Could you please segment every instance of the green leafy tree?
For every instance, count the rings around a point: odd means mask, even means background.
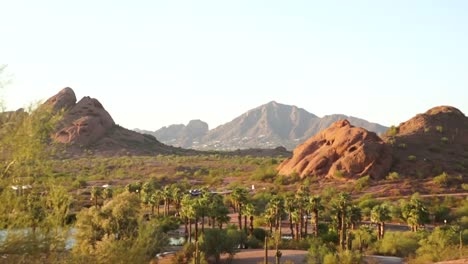
[[[220,263],[220,255],[226,253],[230,255],[234,255],[237,250],[237,244],[240,239],[240,232],[235,230],[207,229],[200,239],[200,247],[207,257],[213,256],[215,260],[215,263]]]

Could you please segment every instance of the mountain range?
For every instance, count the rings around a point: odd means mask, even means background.
[[[231,150],[251,148],[273,148],[281,146],[291,150],[322,130],[328,127],[333,123],[342,119],[346,119],[354,126],[361,127],[378,134],[384,133],[388,128],[379,124],[370,122],[360,118],[338,114],[328,115],[319,117],[301,108],[291,105],[286,105],[273,101],[248,111],[229,122],[210,130],[207,123],[200,120],[192,120],[186,125],[180,124],[163,127],[155,131],[135,130],[141,133],[149,134],[154,136],[160,141],[166,144],[184,148],[191,148],[201,150]]]

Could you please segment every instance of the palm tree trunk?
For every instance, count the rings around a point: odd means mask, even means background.
[[[346,212],[343,210],[341,213],[341,222],[340,239],[340,243],[343,250],[347,249],[346,248],[346,233],[345,235],[346,229]]]
[[[196,218],[195,221],[195,241],[198,241],[198,220],[200,219]]]
[[[238,223],[239,229],[241,232],[242,228],[242,216],[241,211],[239,206],[238,215]]]
[[[253,235],[254,227],[253,223],[254,221],[254,217],[252,214],[250,217],[250,235]]]
[[[184,222],[184,228],[185,226],[184,235],[186,242],[188,239],[188,231],[189,233],[188,228],[188,224],[189,222],[188,217],[185,217]]]
[[[203,214],[202,216],[201,227],[202,231],[201,229],[202,233],[203,234],[204,234],[205,218]]]
[[[294,231],[292,219],[292,214],[290,210],[289,212],[289,223],[292,239],[294,239],[295,238],[294,233]]]
[[[307,237],[308,233],[308,212],[306,212],[306,216],[304,217],[306,217],[304,221],[304,237]]]
[[[314,211],[314,233],[315,237],[318,237],[318,210],[316,211]]]
[[[300,222],[299,220],[300,227],[300,231],[299,235],[301,239],[303,236],[303,235],[304,217],[303,219],[304,213],[302,207],[300,210]]]
[[[244,215],[244,230],[247,235],[247,215]]]
[[[192,240],[192,225],[191,218],[188,218],[189,232],[188,236],[188,240],[191,244]]]
[[[299,232],[300,227],[299,229],[300,225],[299,222],[297,222],[295,223],[296,233],[296,237],[295,235],[296,240],[299,240],[300,238],[300,233],[299,235],[300,231]]]

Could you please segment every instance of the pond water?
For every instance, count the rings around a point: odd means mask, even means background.
[[[26,228],[24,229],[4,230],[0,230],[0,244],[4,242],[9,232],[13,232],[18,234],[19,235],[27,235],[30,231],[31,233],[31,229]],[[67,234],[67,238],[65,242],[65,249],[69,250],[73,248],[73,247],[76,243],[75,235],[77,230],[75,229],[77,228],[70,228]],[[172,246],[181,246],[185,242],[185,238],[182,236],[170,236],[169,239],[169,245]]]

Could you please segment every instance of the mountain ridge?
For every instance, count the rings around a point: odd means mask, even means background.
[[[149,131],[136,130],[154,136],[163,143],[185,148],[192,148],[202,150],[232,150],[250,148],[273,148],[281,146],[292,149],[320,131],[325,129],[338,120],[345,119],[349,120],[351,124],[359,127],[363,127],[373,132],[380,134],[384,133],[388,128],[379,124],[370,122],[360,118],[340,114],[328,115],[320,117],[302,108],[292,105],[281,104],[275,101],[271,101],[267,103],[251,109],[228,122],[220,125],[210,130],[205,130],[204,136],[200,133],[196,136],[184,135],[187,126],[183,125],[171,125],[160,129],[153,132]],[[166,133],[170,129],[172,133]]]

